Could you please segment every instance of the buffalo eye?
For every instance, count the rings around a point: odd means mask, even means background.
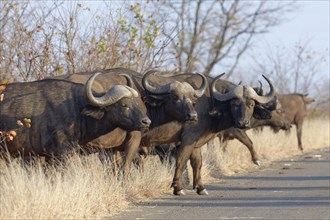
[[[125,103],[121,103],[121,107],[126,108],[128,108],[128,105]]]
[[[249,108],[253,108],[254,106],[254,101],[248,100],[247,99],[246,106]]]

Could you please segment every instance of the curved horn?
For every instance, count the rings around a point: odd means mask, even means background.
[[[201,97],[204,93],[206,88],[206,78],[203,74],[197,73],[195,74],[198,74],[202,79],[202,83],[199,89],[195,90],[195,94],[197,97]]]
[[[216,82],[226,73],[222,73],[222,74],[213,79],[212,83],[211,84],[211,95],[213,95],[213,97],[219,101],[226,101],[232,98],[233,96],[234,98],[235,93],[235,89],[233,89],[228,92],[224,94],[222,94],[215,89]]]
[[[275,90],[273,84],[271,82],[266,76],[262,75],[268,83],[270,87],[270,91],[267,95],[263,96],[257,95],[256,93],[255,97],[253,97],[256,101],[262,104],[268,103],[268,102],[272,101],[273,97],[274,99],[275,94]]]
[[[152,74],[159,71],[155,70],[151,70],[147,72],[146,72],[143,77],[142,80],[142,85],[146,91],[147,91],[153,94],[159,94],[157,95],[165,94],[169,93],[169,89],[171,89],[167,86],[161,86],[160,88],[156,88],[150,85],[148,81],[148,77]]]
[[[127,86],[133,88],[133,84],[134,84],[132,79],[131,76],[127,75],[129,74],[121,73],[123,74],[118,74],[126,78],[127,84]]]
[[[134,97],[138,97],[138,95],[139,95],[137,91],[131,87],[127,86],[124,87],[129,90],[133,95]]]
[[[90,104],[97,107],[103,107],[108,106],[113,104],[119,100],[124,97],[130,97],[137,95],[137,93],[135,90],[136,94],[135,94],[130,90],[133,90],[129,87],[121,85],[116,85],[107,91],[107,93],[100,97],[96,97],[93,95],[92,88],[93,83],[95,79],[98,75],[102,74],[101,72],[97,72],[89,78],[89,79],[86,83],[85,88],[85,92],[87,99],[89,103]]]
[[[262,83],[259,79],[258,83],[259,81],[259,86],[256,91],[258,95],[263,95]]]

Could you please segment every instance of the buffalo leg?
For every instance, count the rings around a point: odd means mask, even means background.
[[[128,133],[124,143],[125,156],[124,161],[124,170],[123,168],[124,173],[124,177],[127,178],[132,163],[134,159],[135,159],[138,152],[138,149],[140,145],[141,137],[141,132],[139,131],[133,131]]]
[[[174,189],[173,194],[176,195],[185,195],[185,193],[183,191],[182,175],[184,168],[185,164],[187,164],[187,162],[193,150],[193,146],[191,145],[186,145],[182,144],[179,146],[178,153],[176,160],[176,167],[174,176],[172,184],[172,186]]]
[[[298,144],[298,148],[302,151],[303,151],[302,140],[302,122],[300,122],[296,124],[297,134]]]
[[[201,195],[206,195],[208,194],[203,183],[202,182],[201,174],[202,162],[201,148],[200,147],[198,148],[194,148],[192,153],[190,157],[190,161],[193,171],[193,189],[196,189],[197,187],[197,193]]]
[[[113,150],[114,165],[115,169],[115,170],[122,169],[123,163],[123,157],[122,152],[119,152],[121,151],[114,149],[116,150]]]
[[[119,168],[121,165],[122,157],[121,152],[113,148],[108,148],[110,149],[102,149],[99,153],[99,158],[103,165],[104,165],[107,167],[107,171],[109,167],[110,169],[114,174],[118,172]]]
[[[229,140],[220,140],[219,143],[220,141],[220,146],[222,150],[222,152],[226,152],[227,151],[228,141]]]
[[[251,155],[251,156],[253,163],[259,166],[260,166],[260,162],[258,158],[257,154],[254,148],[252,140],[250,139],[244,130],[236,129],[237,130],[233,133],[235,138],[238,140],[247,147]]]

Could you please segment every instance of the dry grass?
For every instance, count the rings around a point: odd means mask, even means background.
[[[275,134],[270,128],[264,128],[262,132],[256,132],[252,130],[246,132],[254,144],[254,148],[258,154],[262,168],[273,161],[290,157],[302,154],[298,147],[295,125],[290,132],[281,131]],[[213,165],[212,170],[212,176],[219,177],[222,175],[231,175],[251,170],[255,170],[259,168],[251,162],[251,157],[247,147],[236,140],[232,140],[227,143],[228,144],[225,153],[217,141],[215,148],[204,151],[203,160],[206,163]],[[302,144],[303,142],[304,152],[308,152],[316,149],[328,147],[330,146],[330,124],[329,119],[317,119],[313,120],[306,120],[303,125]]]
[[[95,155],[84,157],[75,155],[71,158],[66,166],[54,168],[49,166],[46,170],[39,162],[23,166],[18,159],[8,164],[2,164],[0,170],[0,219],[66,219],[99,218],[112,215],[129,208],[132,201],[160,196],[164,192],[169,193],[173,172],[173,166],[161,164],[156,157],[145,158],[143,171],[133,168],[129,180],[123,181],[118,173],[108,169],[101,163]],[[226,152],[222,152],[221,148],[217,146],[213,149],[203,148],[203,159],[204,163],[202,172],[205,184],[214,178],[223,175],[230,175],[252,169],[259,169],[251,162],[249,152],[243,145],[236,141],[230,141]],[[295,127],[289,136],[282,132],[274,135],[269,129],[265,129],[262,133],[256,134],[250,131],[248,133],[255,145],[263,166],[272,161],[291,156],[301,154],[297,146]],[[329,147],[329,120],[305,121],[303,133],[303,142],[306,152],[319,148]]]
[[[2,164],[0,178],[0,219],[71,219],[92,218],[112,215],[117,213],[121,210],[125,210],[131,202],[137,199],[153,196],[158,196],[165,190],[169,190],[171,176],[170,172],[173,168],[166,168],[158,161],[150,159],[144,162],[146,167],[152,167],[151,172],[140,172],[136,169],[132,169],[131,177],[129,181],[123,181],[119,175],[103,166],[95,155],[86,157],[81,157],[74,155],[65,167],[49,167],[46,169],[38,162],[34,162],[34,164],[22,165],[20,160],[16,160],[6,165]]]

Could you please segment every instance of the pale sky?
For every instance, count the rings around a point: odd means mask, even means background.
[[[313,0],[299,0],[298,2],[302,7],[292,18],[292,20],[276,28],[269,34],[266,35],[267,39],[272,40],[279,41],[287,46],[292,45],[296,42],[300,40],[305,40],[309,39],[312,46],[316,49],[322,49],[329,48],[329,19],[330,21],[329,12],[329,6],[330,8],[329,0],[321,0],[317,1]]]
[[[329,31],[329,22],[330,18],[329,16],[330,0],[297,0],[299,5],[301,6],[298,11],[291,14],[290,16],[290,20],[274,28],[271,28],[269,33],[261,35],[255,39],[254,49],[249,53],[263,53],[269,48],[269,44],[272,48],[274,46],[283,45],[287,48],[293,48],[296,43],[306,43],[308,40],[308,47],[313,50],[318,51],[324,51],[330,48],[329,43]],[[329,77],[329,49],[328,52],[328,61],[322,69],[322,74],[327,74]],[[249,54],[243,58],[247,61],[242,61],[241,65],[245,66],[252,63],[248,60]],[[83,3],[87,4],[92,3],[95,7],[95,1],[86,1]],[[275,0],[279,2],[283,0]]]
[[[292,15],[290,20],[271,30],[270,29],[270,33],[265,34],[259,37],[258,40],[257,50],[263,51],[267,46],[284,45],[288,48],[292,48],[297,43],[304,43],[308,41],[308,46],[312,49],[318,51],[325,51],[325,49],[328,49],[328,63],[324,67],[322,73],[329,75],[329,44],[330,26],[329,22],[330,18],[329,16],[330,0],[298,0],[298,4],[302,6],[297,12]]]

